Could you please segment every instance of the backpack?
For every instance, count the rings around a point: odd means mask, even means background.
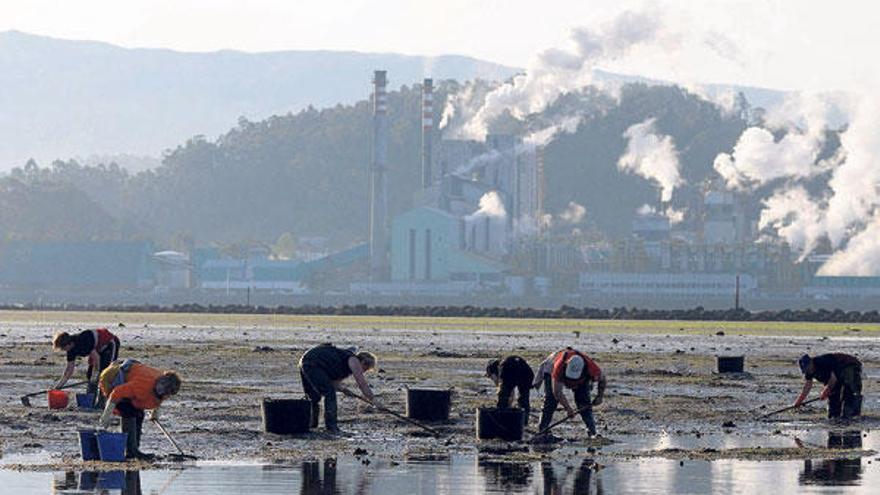
[[[131,358],[123,360],[117,360],[110,364],[100,375],[100,389],[108,396],[115,387],[125,383],[125,376],[133,364],[140,362]]]

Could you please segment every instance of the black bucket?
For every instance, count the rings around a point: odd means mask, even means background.
[[[717,370],[718,373],[742,373],[744,370],[744,356],[716,356]]]
[[[501,439],[509,441],[518,441],[522,439],[523,433],[523,413],[522,409],[512,408],[501,409],[495,408],[478,408],[476,416],[477,426],[477,438],[482,440],[489,439]]]
[[[451,402],[451,390],[447,389],[408,389],[406,396],[406,415],[411,419],[423,421],[447,421],[449,417]]]
[[[311,401],[302,399],[276,399],[264,398],[262,404],[262,416],[263,428],[265,432],[285,435],[309,432],[311,422]]]

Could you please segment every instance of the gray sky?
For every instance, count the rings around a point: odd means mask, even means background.
[[[433,2],[402,0],[123,0],[6,0],[0,3],[0,30],[11,29],[64,38],[99,40],[130,47],[163,47],[187,51],[207,51],[227,48],[251,51],[294,49],[326,49],[431,54],[457,53],[524,67],[533,54],[550,46],[563,46],[572,27],[595,25],[625,9],[650,10],[663,17],[670,30],[681,36],[678,46],[642,50],[611,68],[671,80],[693,82],[730,82],[790,89],[852,89],[880,80],[876,49],[880,44],[880,7],[873,1],[760,0],[748,1],[718,0],[683,1],[579,0],[444,0]]]

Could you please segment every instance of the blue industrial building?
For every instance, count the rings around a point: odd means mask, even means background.
[[[432,207],[420,207],[397,216],[392,223],[391,248],[391,277],[393,281],[464,282],[501,282],[504,264],[467,249],[465,222],[463,218]]]

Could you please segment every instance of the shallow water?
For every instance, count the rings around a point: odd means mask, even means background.
[[[875,493],[880,479],[879,461],[871,459],[796,461],[678,461],[662,459],[646,459],[613,463],[598,469],[591,459],[573,456],[565,460],[538,462],[503,462],[481,459],[475,455],[462,454],[437,459],[394,461],[376,459],[364,464],[364,458],[344,457],[304,463],[298,466],[205,464],[180,470],[154,470],[139,472],[26,472],[0,471],[0,483],[3,493],[28,494],[108,493],[113,494],[266,494],[353,494],[468,493],[480,494],[513,493],[567,493],[590,494],[637,493],[649,494],[766,493],[772,491],[774,495],[812,493]]]

